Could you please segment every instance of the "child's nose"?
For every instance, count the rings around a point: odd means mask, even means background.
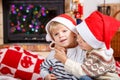
[[[63,37],[65,35],[62,33],[63,32],[59,33],[59,37]]]

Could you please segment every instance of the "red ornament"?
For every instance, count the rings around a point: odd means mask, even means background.
[[[80,4],[78,4],[78,11],[80,15],[83,15],[83,6]]]
[[[77,19],[81,17],[81,15],[78,11],[75,15],[75,19],[76,17]]]

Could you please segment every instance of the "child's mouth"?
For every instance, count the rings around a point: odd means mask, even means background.
[[[67,40],[68,39],[64,39],[59,42],[63,42]]]

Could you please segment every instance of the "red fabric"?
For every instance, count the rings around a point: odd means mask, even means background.
[[[41,64],[44,60],[44,58],[34,54],[32,52],[25,50],[20,47],[8,47],[10,48],[1,49],[0,52],[0,75],[6,75],[11,76],[15,78],[18,78],[24,80],[42,80],[42,79],[39,73],[40,73],[40,66]]]
[[[89,17],[85,19],[85,21],[88,27],[92,33],[96,38],[97,39],[100,41],[105,42],[105,44],[108,50],[110,48],[110,44],[111,40],[113,37],[115,33],[118,29],[120,26],[120,21],[118,21],[115,19],[109,16],[101,14],[100,12],[96,11],[92,13]]]
[[[78,11],[80,15],[80,18],[83,14],[83,8],[82,4],[78,4]]]
[[[71,19],[73,18],[65,14],[62,14],[57,17],[62,17],[67,19],[71,21],[74,25],[77,25],[75,21],[73,20],[75,19]]]
[[[116,61],[116,69],[119,76],[120,76],[120,62]]]
[[[18,66],[19,61],[22,55],[20,52],[8,49],[5,54],[3,60],[0,62],[2,63],[9,66],[14,67],[12,68],[17,68]],[[17,54],[16,55],[16,53],[17,53]]]

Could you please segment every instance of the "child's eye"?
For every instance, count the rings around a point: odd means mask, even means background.
[[[86,41],[82,39],[82,41],[86,43]]]
[[[58,34],[59,33],[55,33],[54,36],[57,36]]]
[[[67,30],[63,30],[63,32],[67,32]]]

